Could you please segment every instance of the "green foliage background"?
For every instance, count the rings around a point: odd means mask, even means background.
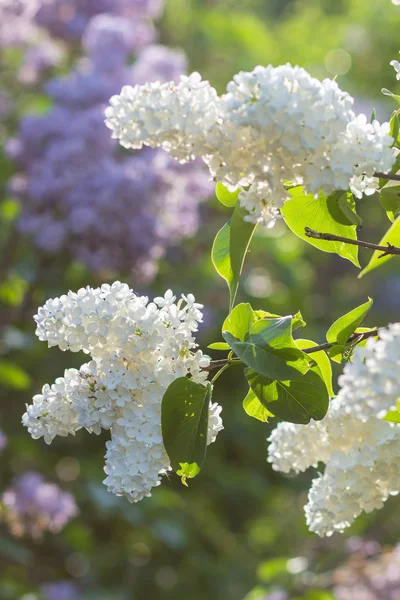
[[[15,600],[50,579],[76,579],[83,591],[82,598],[100,600],[163,599],[254,600],[281,584],[295,597],[303,598],[320,587],[321,577],[343,559],[345,538],[356,534],[374,538],[385,545],[398,542],[400,530],[397,499],[390,500],[382,511],[360,518],[344,536],[322,541],[307,531],[302,508],[313,472],[293,478],[274,473],[266,461],[267,439],[272,426],[249,418],[241,407],[247,384],[239,367],[220,377],[214,398],[223,405],[224,430],[209,449],[203,472],[184,489],[174,474],[147,499],[134,506],[107,493],[101,483],[105,438],[80,434],[73,438],[56,440],[50,449],[41,441],[33,442],[19,423],[25,405],[44,383],[53,381],[66,367],[79,366],[83,357],[48,349],[34,337],[33,312],[46,299],[87,284],[99,284],[80,265],[36,255],[27,239],[16,239],[13,228],[17,206],[4,196],[0,207],[2,247],[0,293],[2,330],[0,350],[0,424],[10,440],[0,459],[0,485],[3,490],[14,474],[30,468],[37,469],[75,494],[81,513],[60,535],[46,537],[40,542],[13,539],[4,526],[0,527],[0,599]],[[380,95],[381,86],[398,91],[389,61],[397,57],[400,9],[387,0],[306,0],[168,0],[162,27],[162,42],[183,47],[189,55],[191,70],[198,70],[221,91],[235,72],[252,69],[256,64],[295,62],[321,78],[339,73],[339,84],[356,96],[360,109],[369,111],[376,105],[379,120],[386,120],[394,107],[388,98]],[[281,222],[269,232],[257,229],[245,267],[237,301],[250,301],[255,308],[289,315],[301,310],[313,339],[324,341],[326,330],[336,318],[373,297],[374,301],[366,326],[382,325],[399,319],[400,264],[396,258],[358,281],[358,269],[348,261],[321,252],[297,238]],[[175,292],[190,291],[206,306],[206,324],[200,335],[201,348],[218,339],[229,301],[226,286],[213,270],[210,254],[213,239],[230,213],[214,199],[204,209],[203,227],[196,238],[173,250],[180,261],[165,259],[156,282],[145,292],[155,296],[171,287]],[[47,102],[40,92],[23,93],[12,79],[13,56],[6,56],[0,83],[15,87],[15,116],[0,129],[1,139],[14,131],[19,117],[30,110],[43,111]],[[371,197],[358,202],[357,211],[365,219],[361,237],[378,243],[390,224],[377,199]],[[310,576],[291,573],[290,558],[307,557]],[[0,155],[0,184],[3,190],[13,167]],[[120,273],[120,277],[136,289],[134,273]],[[360,251],[360,263],[365,267],[371,255],[368,250]],[[316,591],[313,600],[330,598]],[[337,365],[334,382],[341,369]]]

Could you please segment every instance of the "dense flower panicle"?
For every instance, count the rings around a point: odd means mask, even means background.
[[[163,444],[161,432],[161,401],[166,389],[176,378],[190,375],[195,382],[206,380],[210,359],[197,349],[193,335],[202,319],[201,306],[190,293],[178,301],[170,290],[152,302],[146,297],[137,295],[125,284],[115,282],[112,286],[105,284],[98,289],[87,288],[47,301],[35,317],[38,337],[49,345],[76,352],[82,350],[93,359],[78,370],[70,369],[51,386],[44,386],[42,393],[34,397],[23,418],[23,423],[34,438],[43,437],[48,444],[57,435],[73,434],[82,427],[97,434],[103,429],[110,430],[111,439],[107,444],[105,472],[107,476],[104,482],[112,493],[127,496],[130,501],[138,501],[151,494],[151,489],[160,484],[162,476],[171,469]],[[218,433],[222,429],[221,408],[218,404],[209,404],[208,444],[214,442]]]
[[[58,485],[45,481],[44,477],[39,473],[33,471],[17,476],[10,487],[4,492],[1,498],[1,516],[7,524],[12,534],[18,536],[26,534],[38,539],[46,530],[56,534],[62,530],[67,523],[79,513],[73,496],[69,493],[63,492]]]
[[[199,203],[211,194],[213,186],[203,165],[196,163],[180,166],[171,157],[163,158],[164,152],[147,149],[141,153],[122,154],[104,126],[104,109],[109,96],[126,81],[139,82],[146,70],[147,79],[178,79],[186,66],[184,54],[159,45],[148,45],[155,34],[149,20],[143,21],[140,12],[146,17],[157,14],[162,2],[115,2],[108,13],[99,14],[99,5],[69,3],[69,13],[80,21],[83,11],[87,16],[82,42],[86,55],[67,76],[54,77],[46,85],[46,91],[55,104],[45,115],[25,117],[21,122],[19,138],[8,141],[7,151],[22,170],[10,182],[10,192],[20,200],[23,208],[18,225],[21,231],[33,237],[37,246],[46,252],[67,251],[94,272],[118,272],[134,268],[137,280],[148,281],[154,277],[158,263],[169,245],[195,233],[199,223]],[[41,0],[40,7],[56,11],[57,19],[63,19],[66,3]],[[129,62],[134,53],[138,53],[138,60],[130,67]]]
[[[113,138],[119,139],[122,146],[126,148],[140,149],[145,145],[155,148],[161,146],[178,160],[185,162],[208,153],[207,137],[218,119],[219,113],[219,100],[216,91],[207,81],[203,81],[198,73],[194,73],[188,77],[182,75],[178,84],[157,82],[134,86],[124,85],[120,95],[113,96],[110,101],[111,106],[106,109],[106,124],[113,132]]]
[[[379,338],[370,338],[365,347],[357,347],[353,354],[352,361],[345,365],[343,373],[339,378],[339,383],[346,398],[345,412],[350,413],[357,413],[357,417],[366,421],[372,415],[382,418],[390,410],[396,410],[397,402],[400,398],[399,370],[400,366],[400,323],[395,323],[379,330]]]
[[[140,86],[123,86],[120,96],[113,96],[106,112],[106,123],[123,147],[140,148],[144,145],[163,148],[182,163],[202,155],[213,178],[231,187],[241,187],[240,202],[249,212],[248,220],[265,223],[276,217],[278,209],[288,197],[285,182],[304,184],[309,193],[316,194],[321,190],[326,194],[350,188],[357,197],[376,191],[378,182],[374,175],[375,171],[389,170],[394,162],[389,124],[368,123],[364,115],[356,116],[352,109],[353,99],[339,88],[336,82],[328,79],[321,82],[309,75],[304,69],[287,64],[276,68],[258,66],[251,72],[240,72],[228,85],[226,94],[218,98],[215,90],[195,72],[188,78],[183,76],[178,84],[147,84]]]
[[[347,364],[339,381],[342,388],[337,398],[333,400],[326,416],[322,421],[312,422],[306,426],[282,423],[271,433],[268,459],[275,470],[285,472],[301,472],[322,462],[326,465],[324,473],[313,481],[309,494],[309,501],[305,508],[307,522],[311,530],[321,535],[330,535],[335,531],[344,531],[362,511],[368,512],[381,507],[388,497],[400,493],[400,426],[381,419],[389,409],[394,408],[399,397],[398,370],[400,362],[398,338],[400,331],[400,324],[395,324],[379,331],[379,340],[370,339],[365,347],[357,347],[354,352],[354,362]]]

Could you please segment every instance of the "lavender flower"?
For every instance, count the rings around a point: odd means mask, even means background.
[[[368,557],[369,552],[365,552],[364,547],[358,552],[350,556],[346,563],[335,571],[333,575],[335,584],[334,591],[337,600],[380,600],[398,600],[400,597],[400,544],[391,551],[380,554],[371,558]]]
[[[55,37],[67,40],[79,40],[91,18],[103,13],[109,13],[137,20],[153,19],[159,17],[163,8],[164,0],[40,0],[40,5],[35,16],[36,23],[45,28]]]
[[[138,21],[131,21],[123,17],[116,16],[105,14],[101,14],[91,19],[85,31],[83,38],[83,46],[88,56],[91,60],[94,66],[101,71],[106,71],[120,68],[126,61],[129,55],[152,42],[154,39],[154,30],[149,24]]]
[[[45,600],[79,600],[79,592],[77,587],[74,583],[67,581],[59,581],[57,582],[44,584],[41,588],[41,591]]]
[[[202,165],[197,163],[181,166],[160,151],[146,150],[132,154],[124,154],[110,137],[104,122],[104,109],[110,96],[127,81],[136,81],[145,76],[168,80],[179,75],[185,67],[186,61],[183,54],[158,45],[142,49],[133,67],[128,66],[129,57],[146,43],[140,21],[128,21],[124,15],[129,7],[149,12],[145,15],[156,14],[155,6],[162,3],[141,2],[124,3],[120,0],[113,4],[113,14],[94,14],[91,2],[81,3],[78,8],[91,17],[83,34],[83,45],[87,55],[68,76],[53,78],[45,87],[54,102],[53,108],[44,116],[28,116],[21,121],[19,139],[9,140],[7,148],[10,156],[20,165],[21,171],[11,182],[9,191],[21,201],[23,208],[19,224],[20,230],[32,236],[37,246],[45,252],[68,251],[73,258],[83,263],[93,272],[134,270],[136,279],[147,281],[155,276],[158,261],[169,245],[195,233],[199,224],[198,204],[212,192],[212,185]],[[59,10],[64,3],[39,1],[48,10]],[[74,9],[76,18],[81,14]]]
[[[62,530],[69,520],[78,515],[78,510],[73,496],[69,493],[63,492],[58,485],[47,482],[41,474],[31,471],[18,476],[14,480],[11,486],[3,494],[1,499],[2,507],[2,517],[9,527],[12,534],[18,536],[28,534],[37,539],[47,530],[53,533],[57,533]]]
[[[179,50],[173,50],[161,45],[154,44],[143,49],[139,55],[131,71],[133,82],[136,84],[143,84],[149,81],[160,81],[164,82],[173,81],[178,81],[181,74],[186,71],[187,64],[187,60],[183,51]]]

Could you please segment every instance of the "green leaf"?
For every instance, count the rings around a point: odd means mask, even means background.
[[[292,336],[292,315],[287,316],[274,319],[263,319],[256,322],[251,328],[248,335],[244,340],[265,350],[272,349],[276,355],[280,356],[286,360],[288,365],[292,366],[304,374],[309,369],[309,361],[307,357],[297,346]]]
[[[233,307],[245,258],[256,227],[254,223],[249,223],[244,220],[248,213],[240,206],[236,205],[231,221],[230,248],[230,256],[231,266],[233,274],[233,278],[230,302],[230,311]]]
[[[218,233],[214,241],[212,252],[212,261],[216,270],[221,277],[226,280],[230,291],[230,310],[232,310],[236,296],[245,257],[252,237],[256,226],[257,225],[244,221],[247,212],[237,204],[231,218]]]
[[[345,216],[352,224],[357,226],[361,226],[363,222],[359,216],[356,211],[356,204],[352,193],[349,192],[345,194],[340,194],[338,202],[340,209]]]
[[[326,252],[339,254],[359,268],[358,253],[358,247],[341,242],[333,242],[306,237],[305,228],[308,227],[322,233],[329,233],[357,240],[356,225],[350,221],[341,209],[339,202],[341,196],[346,195],[346,192],[336,192],[328,197],[321,194],[316,200],[312,194],[304,195],[304,188],[298,187],[288,191],[292,197],[281,209],[282,214],[288,227],[299,237],[308,243]]]
[[[306,322],[304,320],[300,311],[293,316],[292,321],[292,330],[294,330],[300,327],[302,327],[306,326]]]
[[[230,347],[224,342],[214,342],[206,347],[213,350],[228,351],[230,350]]]
[[[222,327],[222,332],[227,331],[240,342],[249,341],[246,337],[255,323],[261,320],[278,320],[282,318],[281,316],[261,310],[256,310],[254,311],[249,303],[239,303],[231,312],[225,320]],[[285,317],[285,319],[291,319],[292,329],[305,326],[305,323],[300,312],[292,317]],[[289,346],[293,347],[293,340],[288,342]]]
[[[376,109],[374,108],[373,107],[370,119],[370,123],[373,123],[374,120],[376,120]]]
[[[385,88],[382,88],[381,93],[384,95],[389,96],[398,103],[400,104],[400,96],[398,95],[392,94],[394,93]]]
[[[400,185],[392,185],[388,184],[380,190],[380,201],[390,221],[394,222],[400,212]]]
[[[320,368],[316,365],[299,379],[284,381],[275,381],[257,373],[251,369],[246,369],[245,374],[253,391],[265,407],[272,412],[276,417],[292,423],[307,424],[311,419],[320,420],[325,416],[329,403],[329,395]]]
[[[335,344],[335,345],[331,347],[328,351],[328,355],[330,356],[331,360],[340,364],[343,360],[346,353],[348,349],[345,345],[339,344]]]
[[[390,120],[390,130],[389,135],[393,137],[394,141],[393,145],[397,145],[399,141],[398,139],[399,135],[399,114],[400,110],[396,110],[398,111],[394,111]]]
[[[326,338],[329,343],[336,344],[327,351],[332,360],[340,364],[343,360],[346,353],[349,349],[346,345],[348,340],[361,324],[372,306],[374,300],[370,299],[366,303],[354,309],[341,317],[333,323],[327,332]]]
[[[389,244],[396,246],[400,246],[400,217],[398,217],[385,234],[378,245],[385,246]],[[358,276],[360,278],[371,271],[384,264],[388,261],[393,258],[393,255],[386,255],[381,257],[382,253],[381,251],[377,251],[375,250],[367,266],[362,270]]]
[[[334,397],[335,396],[332,385],[332,369],[330,361],[326,353],[322,349],[321,351],[315,352],[308,355],[312,360],[314,360],[320,369],[322,377],[325,383],[330,397]],[[310,348],[318,346],[318,344],[312,340],[302,339],[296,339],[295,341],[297,346],[302,350],[306,348]]]
[[[251,324],[251,318],[253,313],[245,312],[246,305],[240,305],[241,309],[237,311],[243,319],[227,323],[231,331],[223,330],[223,336],[225,340],[240,359],[248,366],[268,377],[275,379],[294,379],[309,369],[309,362],[307,356],[297,348],[292,336],[292,316],[282,317],[274,319],[261,319]]]
[[[396,410],[391,410],[393,411],[388,411],[384,418],[384,420],[395,423],[400,423],[400,412]]]
[[[264,375],[273,379],[285,379],[299,377],[301,373],[288,365],[285,359],[276,355],[272,349],[262,349],[251,343],[247,342],[241,342],[235,338],[228,332],[224,332],[223,335],[227,342],[235,353],[242,361],[242,362],[256,371]]]
[[[400,169],[400,152],[396,157],[393,165],[391,169],[390,170],[389,174],[397,174]],[[379,177],[379,188],[383,188],[384,186],[388,184],[388,179],[386,178],[381,177],[380,179]]]
[[[236,306],[233,309],[225,320],[222,327],[222,331],[227,331],[240,341],[244,341],[246,335],[258,318],[262,318],[262,316],[258,316],[261,311],[254,311],[249,303],[241,303]]]
[[[0,363],[0,387],[4,387],[10,389],[21,390],[25,390],[29,388],[31,381],[30,376],[20,367],[14,363],[9,361],[1,360]]]
[[[216,186],[216,195],[218,199],[224,206],[229,207],[233,207],[236,205],[240,190],[238,189],[232,192],[229,191],[222,183],[218,182]]]
[[[273,417],[274,416],[260,401],[254,393],[251,388],[250,388],[243,402],[243,407],[246,413],[250,416],[262,422],[267,422],[269,417]]]
[[[374,300],[370,299],[368,301],[342,316],[334,322],[328,330],[326,336],[327,342],[332,343],[337,343],[344,346],[351,336],[362,323],[372,306]]]
[[[186,486],[186,479],[195,477],[201,470],[206,455],[209,405],[212,391],[211,384],[204,385],[196,383],[184,377],[181,377],[172,382],[163,396],[161,410],[161,418],[163,442],[173,468],[180,477],[182,481]]]

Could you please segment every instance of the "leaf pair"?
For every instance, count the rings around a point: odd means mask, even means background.
[[[223,337],[235,353],[247,367],[245,373],[249,383],[250,389],[243,403],[246,413],[264,422],[271,416],[277,416],[285,420],[297,423],[308,423],[311,418],[320,419],[326,414],[331,390],[331,372],[329,360],[324,352],[318,352],[315,360],[307,356],[301,348],[311,347],[316,344],[306,340],[294,341],[292,334],[292,328],[305,324],[300,314],[282,317],[261,311],[254,311],[249,304],[238,304],[224,322],[223,329]]]

